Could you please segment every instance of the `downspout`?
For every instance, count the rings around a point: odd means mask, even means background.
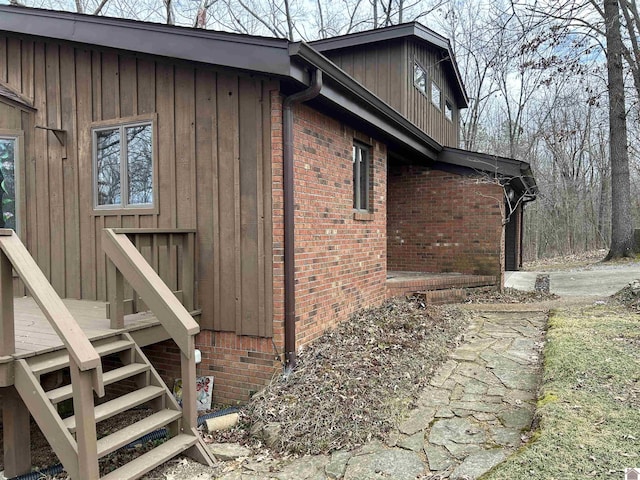
[[[293,108],[295,104],[304,102],[313,99],[320,93],[322,86],[322,70],[316,69],[312,74],[311,85],[306,89],[286,97],[283,102],[283,184],[284,206],[284,300],[285,314],[284,318],[285,354],[285,371],[289,372],[296,367],[295,282],[295,229],[294,178],[294,121]]]

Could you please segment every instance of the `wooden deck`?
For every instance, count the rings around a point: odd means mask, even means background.
[[[11,356],[15,359],[29,357],[64,348],[63,343],[42,312],[32,297],[14,298],[15,340],[15,354]],[[135,336],[136,332],[140,336],[144,330],[156,330],[161,327],[159,322],[151,312],[143,312],[125,316],[125,329],[111,329],[109,320],[106,316],[106,303],[98,301],[63,299],[63,302],[89,339],[94,340],[110,337],[125,331]]]
[[[153,313],[149,311],[125,315],[124,320],[124,329],[110,329],[110,320],[106,317],[107,302],[73,299],[61,299],[90,341],[93,341],[116,336],[124,332],[129,333],[140,347],[143,347],[172,338]],[[12,364],[14,360],[40,355],[65,348],[62,341],[32,297],[19,297],[14,299],[15,354],[6,357],[0,356],[0,388],[13,385]],[[201,310],[191,312],[192,316],[198,319]]]

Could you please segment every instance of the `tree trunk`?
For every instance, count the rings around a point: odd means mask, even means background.
[[[605,260],[623,257],[633,256],[634,252],[633,229],[631,210],[630,183],[627,128],[622,57],[622,42],[620,28],[620,16],[618,0],[604,0],[604,7],[607,50],[607,67],[609,90],[609,112],[610,144],[609,148],[611,171],[612,231],[610,250]]]

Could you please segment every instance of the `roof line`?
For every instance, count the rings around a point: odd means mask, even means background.
[[[289,71],[288,40],[263,37],[254,37],[246,35],[166,25],[132,20],[12,6],[0,6],[0,30],[19,34],[36,36],[80,43],[115,49],[211,64],[218,64],[246,70],[251,70],[280,75],[287,75]]]
[[[397,129],[406,131],[412,139],[425,143],[432,152],[430,157],[435,158],[433,154],[441,151],[443,147],[439,143],[378,97],[354,79],[319,52],[304,42],[298,42],[290,45],[290,56],[299,59],[322,70],[333,82],[370,108],[380,113],[380,117],[385,119],[390,125]]]
[[[396,25],[359,32],[352,33],[340,36],[309,42],[310,46],[321,52],[329,51],[358,46],[369,43],[387,41],[407,37],[415,37],[436,47],[446,52],[454,76],[457,84],[462,102],[461,108],[467,108],[469,100],[453,51],[450,40],[416,21]]]

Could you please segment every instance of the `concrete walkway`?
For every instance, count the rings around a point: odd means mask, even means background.
[[[374,442],[352,452],[337,452],[330,456],[302,457],[283,467],[246,461],[237,469],[222,476],[220,480],[322,480],[326,479],[367,480],[391,479],[396,480],[435,479],[474,480],[502,461],[520,446],[533,418],[539,380],[542,345],[547,316],[544,311],[510,311],[510,306],[505,305],[503,311],[480,312],[476,314],[459,347],[451,354],[450,358],[436,373],[429,386],[420,395],[418,406],[384,443]]]
[[[549,275],[550,281],[550,292],[562,296],[609,296],[615,293],[627,285],[632,281],[640,278],[640,265],[636,264],[624,265],[617,265],[595,265],[584,269],[571,271],[543,272],[505,272],[505,287],[528,291],[534,290],[536,277],[540,274]]]

